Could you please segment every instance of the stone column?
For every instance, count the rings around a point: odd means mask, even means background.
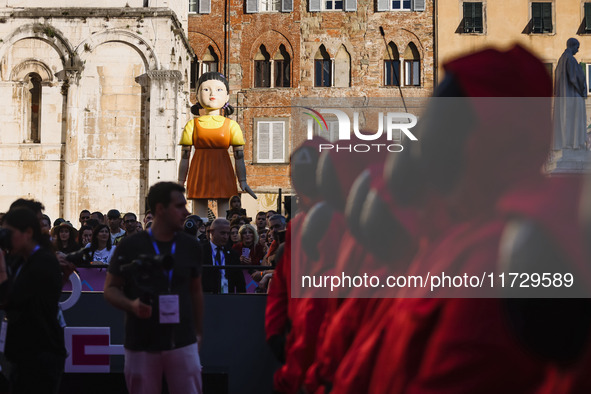
[[[79,86],[82,68],[79,67],[67,69],[61,73],[60,78],[63,79],[61,92],[63,96],[62,113],[62,148],[60,190],[61,200],[59,215],[61,217],[73,219],[78,217],[78,194],[79,184],[78,171],[79,125]]]
[[[140,172],[142,177],[140,184],[140,207],[144,207],[148,189],[153,184],[162,181],[176,181],[178,168],[177,153],[180,134],[185,123],[180,117],[185,112],[183,107],[185,99],[182,91],[183,83],[183,77],[181,72],[177,70],[159,70],[157,71],[149,71],[135,79],[142,86],[141,139],[141,156],[142,164]]]

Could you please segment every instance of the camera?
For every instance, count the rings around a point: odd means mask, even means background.
[[[139,292],[138,296],[143,303],[147,304],[151,304],[155,296],[162,290],[168,287],[168,276],[174,265],[174,257],[169,253],[158,255],[140,255],[135,259],[128,263],[123,256],[118,259],[121,263],[119,270],[121,274],[131,281]]]
[[[186,219],[184,223],[184,232],[195,237],[197,234],[199,228],[202,224],[203,222],[199,216],[195,215],[189,215]]]
[[[120,270],[121,274],[130,273],[134,275],[145,271],[146,272],[150,273],[155,270],[172,270],[174,263],[174,258],[171,254],[154,255],[142,255],[128,263],[124,264],[120,266]]]
[[[0,227],[0,249],[9,250],[10,250],[12,246],[11,241],[11,232],[9,229],[3,228]]]
[[[90,267],[92,260],[92,251],[88,248],[83,248],[77,251],[73,252],[66,255],[66,260],[72,263],[78,267]]]
[[[184,223],[184,232],[195,237],[197,233],[198,229],[197,224],[191,219],[187,219]]]

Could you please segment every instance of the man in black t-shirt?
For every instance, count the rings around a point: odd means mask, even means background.
[[[117,247],[108,270],[104,292],[105,299],[116,307],[126,311],[125,330],[125,375],[129,393],[161,393],[162,373],[166,376],[169,393],[174,394],[201,394],[201,367],[197,348],[201,340],[203,301],[201,282],[201,248],[197,240],[182,232],[184,220],[188,214],[183,186],[170,182],[160,182],[151,187],[148,194],[148,202],[155,217],[150,230],[126,237]],[[148,258],[139,258],[143,255],[151,257],[159,255],[159,259],[167,254],[173,257],[172,263],[168,260],[152,261]]]

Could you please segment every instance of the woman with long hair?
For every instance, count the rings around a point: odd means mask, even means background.
[[[19,207],[10,210],[4,217],[3,228],[10,232],[10,244],[7,251],[0,250],[0,301],[6,313],[7,324],[2,324],[0,336],[6,335],[4,354],[11,365],[10,372],[11,392],[16,394],[21,393],[57,393],[64,365],[66,355],[63,330],[58,321],[58,305],[62,286],[60,265],[51,247],[48,237],[43,236],[37,215],[27,208]]]
[[[267,241],[268,231],[266,228],[259,231],[258,232],[259,239],[258,243],[262,246],[263,250],[263,253],[265,256],[267,252],[269,247],[267,244]]]
[[[93,232],[92,238],[90,244],[85,247],[90,248],[91,252],[92,263],[97,264],[109,264],[111,258],[115,249],[111,242],[110,231],[108,226],[104,224],[96,226]]]
[[[233,248],[240,256],[240,260],[241,264],[250,265],[259,265],[264,256],[264,249],[258,242],[258,235],[255,227],[250,224],[244,224],[239,229],[240,241],[233,246]],[[256,274],[255,270],[252,269],[248,270],[243,270],[244,274],[246,286],[246,291],[250,293],[254,292],[256,290],[257,284],[251,275]]]
[[[52,229],[52,237],[56,251],[62,252],[66,254],[79,250],[80,246],[77,241],[77,230],[73,228],[70,224],[66,222],[62,222],[57,226]]]
[[[233,195],[229,200],[229,205],[230,209],[226,211],[226,219],[228,220],[232,220],[234,215],[242,216],[246,216],[247,215],[246,211],[243,207],[242,209],[241,198],[237,195]]]

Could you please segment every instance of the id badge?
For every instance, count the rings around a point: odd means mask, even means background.
[[[159,300],[160,324],[173,324],[180,323],[179,302],[179,296],[175,294],[176,295],[160,295]]]
[[[8,320],[4,319],[1,324],[0,327],[0,353],[4,353],[5,349],[6,340],[7,328],[7,321]]]
[[[67,324],[66,323],[61,306],[58,306],[58,310],[57,319],[59,324],[61,328],[65,328]]]

